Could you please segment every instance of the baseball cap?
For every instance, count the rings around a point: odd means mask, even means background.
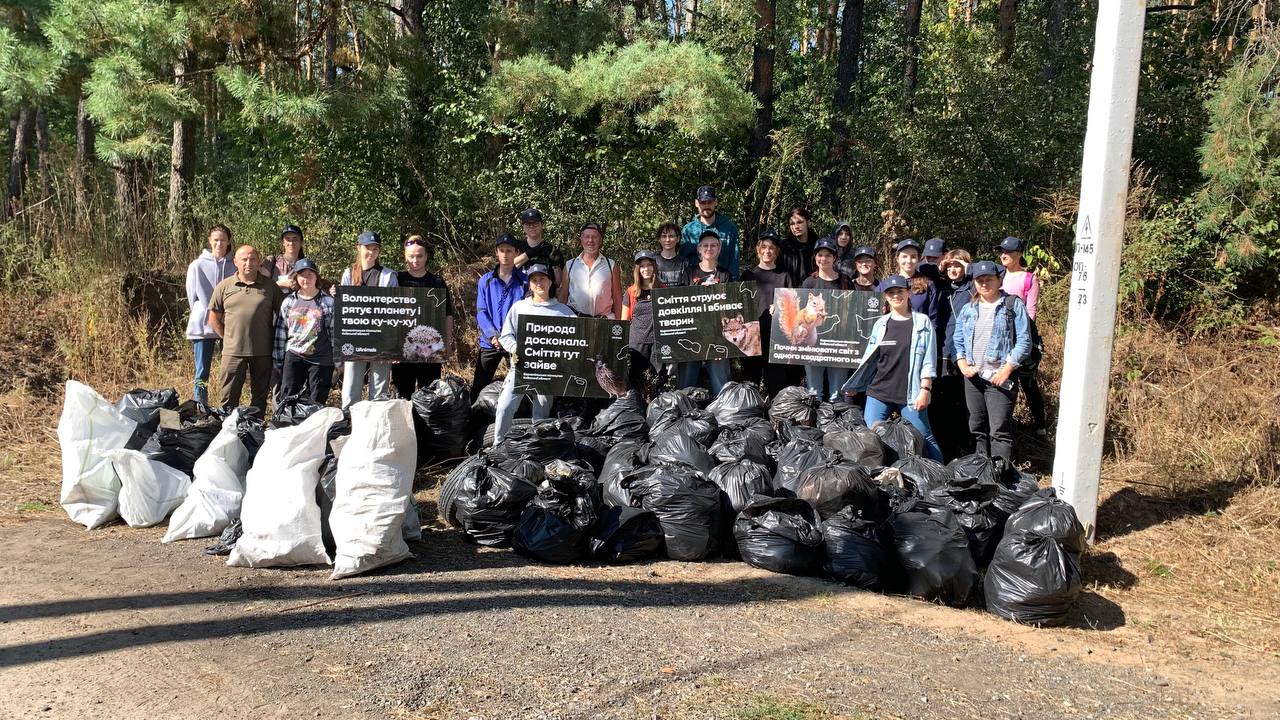
[[[713,201],[717,200],[716,192],[713,186],[705,185],[698,188],[696,195],[696,199],[700,201]]]
[[[375,245],[381,245],[380,235],[372,230],[365,230],[357,237],[357,244],[362,246]]]
[[[923,255],[927,257],[942,257],[947,251],[946,243],[943,239],[935,237],[927,241],[924,246]]]
[[[299,238],[303,238],[303,232],[298,226],[291,224],[286,224],[279,234],[282,239],[287,234],[292,233],[297,234]]]
[[[1024,250],[1024,241],[1016,237],[1009,236],[1006,237],[998,243],[997,248],[1004,251],[1018,251],[1020,252]]]
[[[542,274],[549,278],[553,278],[550,268],[546,264],[540,263],[536,263],[526,267],[524,271],[527,277],[531,279],[534,274]]]
[[[300,258],[293,266],[291,274],[295,275],[304,270],[310,270],[319,275],[319,271],[317,266],[311,259],[305,258]]]
[[[580,234],[589,229],[595,229],[603,238],[604,232],[602,225],[593,221],[582,224],[580,230]]]
[[[1000,267],[995,262],[989,261],[979,261],[968,265],[968,272],[971,277],[975,279],[985,275],[991,275],[998,276],[1000,273]]]
[[[830,237],[822,237],[814,244],[814,251],[815,253],[821,250],[826,250],[839,255],[839,247],[836,241]]]
[[[713,228],[708,227],[701,232],[698,239],[699,243],[703,239],[709,237],[713,237],[718,240],[722,240],[721,233]]]
[[[760,231],[757,236],[757,243],[766,240],[770,240],[776,244],[780,242],[779,234],[773,229],[766,228]]]
[[[912,238],[907,238],[897,243],[894,248],[895,252],[900,252],[904,249],[910,247],[914,248],[918,251],[922,250],[919,242]]]
[[[881,281],[879,289],[882,293],[894,288],[905,289],[910,289],[910,281],[901,275],[896,273],[885,278]]]
[[[873,258],[877,258],[878,254],[875,248],[866,245],[862,246],[859,246],[854,249],[853,256],[855,260],[859,257],[864,256],[868,256]]]
[[[634,259],[634,263],[638,264],[641,260],[648,260],[657,263],[657,255],[651,251],[647,250],[640,250],[635,253]]]
[[[521,224],[536,222],[542,222],[544,219],[542,213],[536,208],[529,208],[520,213],[519,218]]]
[[[508,233],[503,233],[496,238],[494,246],[495,248],[503,244],[507,244],[519,249],[520,245],[517,239],[512,235]]]

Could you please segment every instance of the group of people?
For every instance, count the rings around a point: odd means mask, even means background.
[[[518,360],[517,331],[521,315],[611,318],[630,321],[631,387],[654,394],[674,377],[679,388],[703,384],[716,395],[734,374],[729,359],[665,364],[655,354],[654,288],[754,281],[761,291],[760,339],[766,354],[741,360],[739,380],[759,384],[768,396],[801,382],[822,401],[847,401],[862,406],[868,426],[898,414],[925,435],[927,455],[939,461],[974,452],[1012,459],[1013,410],[1019,387],[1025,395],[1039,436],[1048,434],[1044,406],[1035,375],[1039,341],[1034,321],[1039,297],[1039,281],[1027,270],[1020,238],[1007,237],[992,248],[999,261],[978,261],[936,237],[922,244],[907,238],[893,246],[893,266],[882,273],[877,248],[854,244],[852,227],[839,222],[828,237],[817,237],[808,208],[790,208],[785,236],[767,228],[756,234],[753,266],[742,269],[743,248],[736,225],[719,210],[715,188],[703,185],[694,196],[695,217],[682,227],[668,222],[656,229],[654,246],[634,253],[629,283],[624,286],[621,264],[604,252],[605,230],[599,223],[587,222],[578,231],[580,253],[570,258],[546,237],[542,212],[532,207],[519,214],[523,238],[503,233],[493,242],[494,266],[477,281],[476,314],[479,338],[471,391],[473,399],[492,381],[505,359],[509,366],[496,411],[496,439],[504,437],[522,398],[510,370]],[[291,224],[281,231],[281,252],[263,259],[252,246],[239,246],[230,260],[231,230],[219,224],[209,231],[208,248],[188,267],[187,292],[192,312],[187,331],[195,356],[195,397],[205,404],[215,342],[223,342],[219,381],[224,406],[237,405],[247,377],[252,404],[263,408],[274,386],[279,398],[304,392],[321,405],[327,401],[333,376],[333,285],[326,288],[316,264],[304,256],[302,231]],[[859,290],[883,294],[885,311],[873,324],[858,370],[770,363],[767,358],[777,288]],[[431,247],[418,235],[404,240],[404,271],[381,266],[381,239],[369,230],[357,238],[355,259],[337,285],[446,287],[442,278],[429,270]],[[440,363],[344,363],[342,406],[358,401],[368,380],[369,398],[389,395],[389,384],[403,398],[440,377]],[[534,419],[548,417],[553,398],[530,393]],[[452,302],[448,302],[445,347],[452,347]]]

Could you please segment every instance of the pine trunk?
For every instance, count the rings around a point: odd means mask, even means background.
[[[12,218],[22,205],[28,158],[35,124],[35,110],[29,107],[24,107],[19,110],[13,135],[14,139],[11,152],[6,200],[4,212],[4,220]]]
[[[75,212],[77,223],[82,227],[87,225],[89,202],[89,181],[92,176],[95,160],[95,127],[85,108],[86,99],[82,94],[77,101],[76,128],[76,153],[73,173]]]
[[[841,24],[836,75],[836,86],[833,101],[833,144],[828,170],[823,179],[823,192],[825,204],[833,208],[839,206],[838,191],[843,179],[843,172],[848,152],[848,128],[856,106],[854,89],[860,72],[865,11],[865,0],[844,0]]]
[[[35,126],[37,157],[39,200],[44,200],[52,194],[51,177],[51,166],[49,128],[47,117],[43,109],[37,109],[35,115]]]
[[[776,27],[776,0],[755,0],[757,30],[753,53],[751,91],[758,104],[755,121],[751,131],[749,153],[754,165],[769,154],[771,147],[770,134],[772,130],[774,103],[773,97]],[[748,231],[758,225],[760,209],[754,207],[748,221]]]
[[[1006,64],[1012,57],[1014,49],[1017,9],[1018,11],[1019,0],[1000,0],[998,11],[997,41],[999,49],[999,61]]]
[[[168,205],[168,219],[171,238],[179,243],[184,243],[189,240],[193,232],[190,207],[190,191],[195,172],[195,119],[183,116],[174,120],[172,137]],[[175,85],[181,88],[188,86],[192,80],[187,72],[195,70],[196,56],[194,50],[188,49],[174,67]]]
[[[907,0],[905,6],[904,79],[904,105],[909,112],[913,108],[914,96],[918,81],[919,45],[919,37],[922,7],[923,0]]]

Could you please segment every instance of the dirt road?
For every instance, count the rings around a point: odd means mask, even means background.
[[[1151,653],[1141,629],[1114,627],[1119,609],[1094,596],[1083,601],[1075,630],[1032,630],[985,615],[861,593],[822,581],[774,575],[736,563],[658,563],[629,567],[551,567],[532,564],[508,551],[483,551],[465,544],[455,531],[436,530],[413,546],[418,559],[370,576],[334,583],[323,569],[265,571],[231,568],[200,553],[206,541],[161,545],[162,529],[133,530],[118,525],[88,533],[56,513],[0,525],[5,560],[0,569],[0,718],[364,718],[704,718],[827,717],[1140,718],[1277,717],[1276,658],[1247,663],[1222,656],[1212,663]]]

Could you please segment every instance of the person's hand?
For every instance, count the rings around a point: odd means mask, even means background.
[[[1013,371],[1013,367],[1006,365],[994,374],[990,381],[994,385],[1002,387],[1007,383]]]
[[[966,362],[958,363],[959,368],[964,377],[969,378],[975,377],[978,373],[978,369],[977,367]]]
[[[929,406],[931,395],[931,390],[922,388],[912,406],[915,411],[922,411]]]
[[[513,367],[519,363],[519,357],[518,353],[510,353],[510,361]]]

